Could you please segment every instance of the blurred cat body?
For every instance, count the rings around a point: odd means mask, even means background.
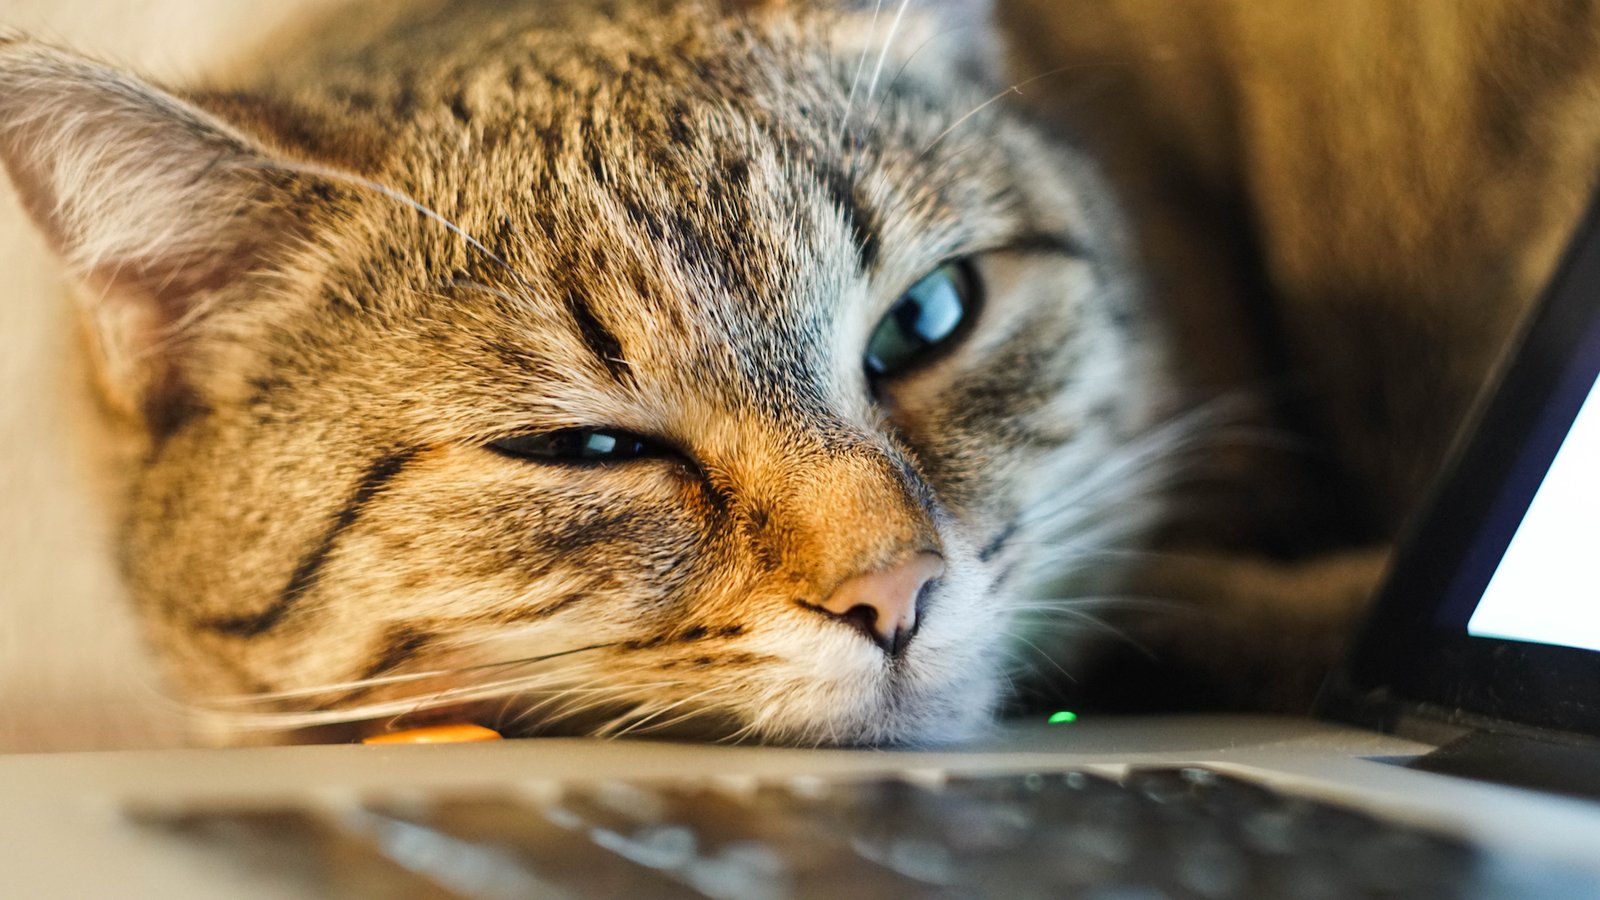
[[[1165,560],[1141,589],[1204,611],[1203,628],[1189,618],[1143,619],[1140,639],[1169,671],[1137,684],[1127,677],[1095,680],[1101,698],[1108,687],[1137,705],[1305,709],[1384,570],[1387,549],[1429,487],[1477,394],[1546,284],[1600,178],[1600,2],[1317,0],[1112,0],[1102,3],[1008,0],[1007,27],[1017,72],[1062,72],[1018,99],[1072,135],[1076,147],[1100,164],[1130,222],[1150,301],[1179,339],[1173,347],[1185,390],[1200,396],[1245,389],[1263,400],[1263,420],[1276,436],[1214,455],[1213,490],[1185,543],[1206,556]]]
[[[509,730],[627,731],[682,726],[709,735],[802,743],[936,742],[967,736],[988,721],[1023,650],[1071,653],[1073,604],[1048,597],[1150,527],[1187,423],[1176,420],[1164,334],[1142,303],[1118,220],[1091,165],[997,102],[989,34],[968,11],[912,8],[805,11],[786,5],[483,3],[356,6],[283,43],[252,76],[178,97],[116,70],[19,38],[0,44],[0,155],[39,226],[80,279],[105,416],[131,448],[122,465],[123,568],[147,631],[180,692],[241,730],[377,722],[402,714],[472,715]],[[953,263],[980,283],[958,339],[907,371],[877,376],[862,362],[870,339],[908,288]],[[852,586],[931,561],[895,640],[831,603]],[[502,451],[513,438],[594,433],[644,437],[652,451],[625,460],[529,459]]]

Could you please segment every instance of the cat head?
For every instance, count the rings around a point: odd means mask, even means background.
[[[179,689],[202,706],[245,703],[232,722],[295,726],[436,711],[510,728],[618,731],[674,726],[789,743],[935,741],[966,735],[988,719],[1021,648],[1049,637],[1028,629],[1040,592],[1148,522],[1160,456],[1147,436],[1164,396],[1159,336],[1141,311],[1112,211],[1089,167],[994,98],[982,33],[951,45],[948,10],[795,11],[784,4],[607,9],[486,3],[412,14],[358,13],[272,61],[269,74],[243,88],[175,95],[109,67],[23,40],[0,44],[0,154],[27,208],[78,278],[108,421],[138,443],[122,506],[124,570],[144,623]]]

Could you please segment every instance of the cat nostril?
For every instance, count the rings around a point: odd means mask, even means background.
[[[878,640],[875,630],[878,617],[878,612],[874,607],[863,604],[859,604],[838,615],[839,619],[853,626],[874,641]]]
[[[892,657],[898,657],[909,643],[919,624],[919,603],[929,584],[944,573],[944,559],[936,553],[923,552],[893,566],[847,579],[816,609],[854,627]]]

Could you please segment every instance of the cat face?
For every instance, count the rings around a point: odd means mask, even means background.
[[[1028,630],[1031,599],[1093,551],[1144,526],[1159,465],[1138,443],[1156,417],[1162,391],[1160,342],[1141,314],[1107,205],[1082,161],[1047,143],[934,43],[933,18],[858,15],[676,8],[528,15],[494,7],[367,26],[374,33],[291,57],[264,84],[177,101],[123,75],[26,43],[0,50],[0,116],[0,151],[48,235],[103,298],[90,307],[114,409],[136,423],[144,454],[128,477],[124,565],[141,613],[177,684],[202,705],[246,697],[269,725],[362,721],[427,710],[516,730],[625,731],[669,727],[795,743],[924,742],[960,737],[988,720]]]

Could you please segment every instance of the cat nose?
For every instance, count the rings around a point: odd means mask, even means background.
[[[921,552],[900,563],[875,571],[851,577],[840,584],[820,606],[821,610],[855,627],[892,657],[900,656],[916,630],[919,602],[927,585],[944,573],[944,559],[937,553]]]

